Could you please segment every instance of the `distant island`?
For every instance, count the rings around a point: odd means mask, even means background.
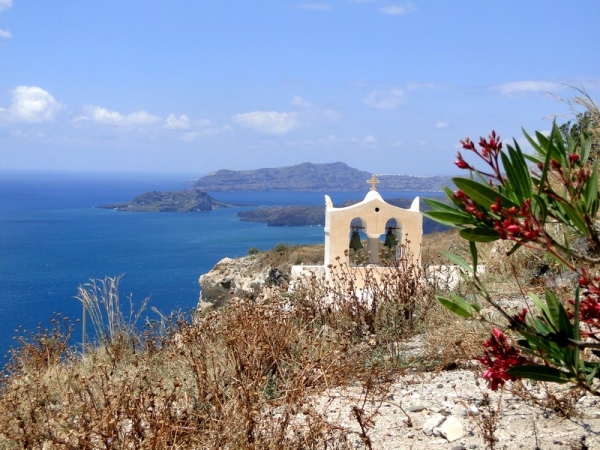
[[[218,201],[200,189],[189,189],[181,191],[163,192],[153,191],[136,196],[132,201],[125,203],[108,204],[99,206],[98,208],[111,209],[119,211],[142,212],[189,212],[206,211],[233,206]]]
[[[367,189],[366,181],[371,177],[372,173],[353,168],[342,162],[323,164],[315,164],[306,162],[297,165],[275,168],[266,168],[254,170],[235,171],[231,170],[220,170],[205,176],[195,181],[194,187],[211,192],[228,191],[293,191],[318,192],[363,191]],[[377,174],[380,181],[378,191],[401,191],[440,192],[444,186],[449,186],[453,184],[450,176],[421,176]]]
[[[242,221],[266,223],[269,226],[323,226],[325,221],[325,205],[321,206],[285,206],[263,207],[251,210],[240,211],[237,215]],[[449,228],[424,217],[423,226],[423,232],[426,234],[443,231]],[[403,198],[396,199],[386,199],[387,203],[406,209],[410,207],[413,199]],[[342,207],[349,206],[358,202],[358,200],[350,200],[341,205]],[[421,210],[426,209],[426,206],[422,201],[420,206]]]
[[[137,196],[129,202],[103,205],[100,208],[134,212],[184,212],[205,211],[234,206],[218,201],[206,192],[250,191],[335,192],[368,191],[367,180],[371,177],[371,173],[353,168],[341,162],[325,164],[315,164],[306,162],[292,166],[241,171],[221,170],[195,180],[192,188],[180,191],[162,192],[153,191]],[[239,214],[240,220],[265,222],[271,225],[316,225],[324,221],[324,207],[299,206],[295,207],[280,206],[252,211],[244,211]],[[454,185],[450,176],[418,176],[379,174],[378,191],[400,191],[441,192],[444,186]],[[408,208],[410,202],[405,199],[389,200],[397,206]],[[394,203],[406,201],[406,206]]]

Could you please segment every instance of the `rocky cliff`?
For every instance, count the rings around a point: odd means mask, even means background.
[[[199,309],[203,310],[210,309],[224,305],[232,298],[238,297],[252,298],[261,294],[265,286],[283,286],[288,282],[292,265],[305,264],[323,264],[323,245],[309,246],[289,246],[285,244],[279,244],[274,249],[234,259],[230,258],[224,258],[215,265],[211,271],[200,276],[199,283],[201,290]]]

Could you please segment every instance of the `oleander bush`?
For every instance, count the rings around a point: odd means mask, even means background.
[[[550,134],[525,135],[534,152],[525,154],[516,141],[504,150],[499,136],[494,132],[476,144],[468,138],[461,142],[464,149],[482,164],[477,166],[470,162],[459,152],[456,166],[469,172],[469,177],[453,179],[458,191],[446,190],[449,203],[432,200],[426,202],[432,209],[425,214],[433,219],[460,230],[460,236],[469,244],[471,262],[450,253],[445,255],[462,268],[464,276],[477,293],[473,300],[461,295],[437,296],[438,301],[459,316],[491,324],[491,334],[478,358],[487,369],[483,375],[494,390],[506,383],[524,378],[547,382],[566,383],[599,396],[598,381],[600,374],[600,231],[598,220],[599,199],[597,165],[597,152],[587,131],[581,128],[574,133],[554,125]],[[526,250],[530,260],[534,254],[551,277],[562,275],[568,288],[547,285],[541,294],[530,292],[528,301],[529,307],[514,310],[501,302],[499,297],[492,294],[477,272],[479,245],[502,240],[512,244],[507,253],[509,258]],[[482,304],[491,308],[496,316],[482,313]],[[598,118],[598,111],[596,107],[590,111]]]

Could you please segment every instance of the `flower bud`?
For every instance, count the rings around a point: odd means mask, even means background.
[[[520,230],[520,228],[516,225],[510,225],[507,227],[507,231],[512,234],[514,235],[519,234]]]
[[[579,282],[580,286],[586,286],[590,284],[590,280],[586,277],[585,276],[581,276],[579,279]]]

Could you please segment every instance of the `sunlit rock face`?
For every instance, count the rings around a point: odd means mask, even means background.
[[[201,290],[199,308],[203,310],[209,309],[221,306],[234,297],[242,297],[251,298],[259,295],[267,280],[272,269],[267,266],[263,266],[259,260],[250,255],[244,257],[235,259],[229,258],[225,258],[218,262],[210,272],[200,276],[199,283]]]

